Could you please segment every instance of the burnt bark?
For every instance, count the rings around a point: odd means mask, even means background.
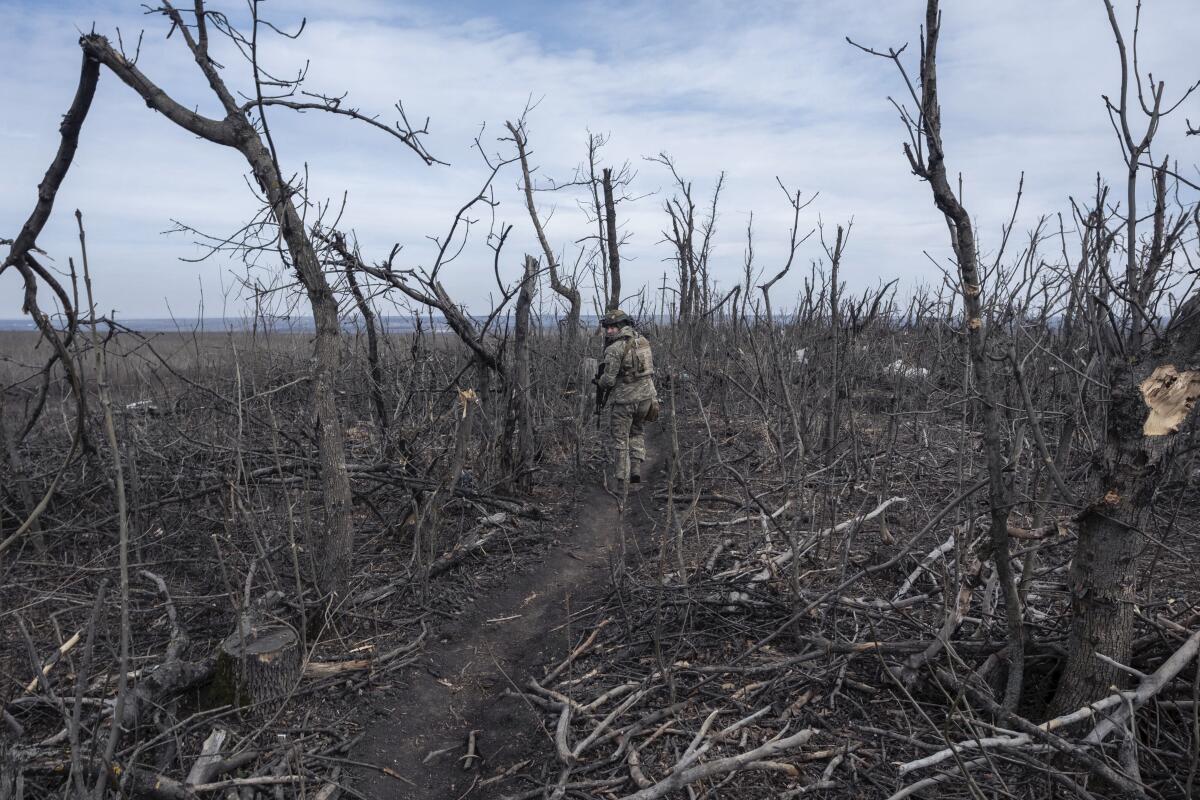
[[[619,256],[612,169],[606,167],[602,173],[602,181],[605,215],[605,228],[606,232],[610,296],[608,300],[608,310],[614,310],[619,308],[621,296],[620,258]]]
[[[671,231],[668,238],[675,247],[678,276],[678,316],[681,321],[690,320],[694,315],[699,304],[697,283],[698,279],[694,255],[693,243],[695,230],[694,217],[694,207],[690,195],[690,185],[684,184],[682,188],[683,199],[668,200],[665,204],[665,208],[671,221]]]
[[[1138,242],[1137,183],[1142,156],[1148,152],[1163,116],[1179,105],[1163,108],[1164,83],[1151,83],[1148,104],[1138,82],[1137,99],[1147,123],[1140,139],[1132,133],[1130,115],[1131,73],[1137,70],[1137,31],[1135,23],[1132,63],[1111,0],[1103,0],[1120,59],[1121,83],[1118,101],[1104,100],[1127,163],[1125,220],[1125,286],[1117,288],[1109,276],[1106,250],[1096,252],[1097,270],[1107,285],[1124,303],[1124,316],[1119,326],[1115,319],[1098,321],[1099,340],[1092,343],[1108,390],[1097,398],[1106,405],[1104,444],[1093,457],[1092,500],[1080,515],[1079,538],[1070,574],[1072,618],[1066,663],[1050,709],[1054,713],[1076,709],[1128,680],[1124,672],[1096,655],[1127,665],[1132,654],[1135,561],[1157,488],[1169,468],[1182,430],[1193,416],[1195,396],[1200,393],[1200,327],[1196,319],[1200,296],[1194,293],[1181,304],[1164,332],[1157,332],[1152,299],[1161,288],[1166,267],[1193,219],[1189,213],[1168,217],[1167,158],[1152,168],[1153,206],[1149,242]],[[1181,402],[1164,415],[1159,392],[1172,391]],[[1102,238],[1110,246],[1116,234],[1103,230]],[[1099,227],[1103,212],[1099,204],[1094,212]]]
[[[1156,490],[1167,474],[1179,443],[1196,412],[1193,406],[1184,406],[1171,431],[1152,430],[1146,423],[1153,410],[1153,389],[1159,369],[1170,365],[1179,376],[1166,379],[1175,382],[1191,379],[1200,388],[1200,333],[1194,317],[1200,306],[1200,295],[1193,295],[1178,311],[1163,337],[1170,340],[1165,351],[1135,367],[1114,358],[1104,446],[1094,464],[1093,502],[1080,514],[1078,542],[1069,577],[1072,617],[1064,669],[1051,706],[1052,715],[1074,711],[1128,681],[1128,674],[1095,656],[1100,653],[1121,664],[1128,664],[1132,656],[1136,557],[1142,543],[1141,530],[1148,524]],[[1192,398],[1200,392],[1192,388]]]
[[[566,284],[561,278],[560,267],[545,232],[534,202],[531,177],[527,154],[527,142],[522,124],[517,126],[509,121],[506,125],[513,135],[517,148],[522,171],[524,195],[527,209],[547,263],[551,287],[554,291],[565,299],[568,305],[568,314],[565,323],[569,341],[574,342],[579,335],[582,301],[580,292],[575,286]]]
[[[670,231],[664,230],[663,235],[675,250],[674,257],[678,278],[678,319],[686,321],[707,317],[715,310],[713,303],[713,287],[708,268],[716,226],[718,202],[724,184],[725,172],[721,173],[716,182],[706,218],[697,220],[691,182],[680,176],[672,159],[664,152],[650,160],[660,163],[669,170],[676,186],[677,194],[663,202],[670,222]]]
[[[1005,470],[1006,458],[1001,436],[1000,401],[988,355],[980,270],[976,243],[970,217],[951,186],[946,165],[942,138],[936,62],[941,20],[938,0],[928,0],[921,54],[918,95],[900,61],[900,51],[878,52],[862,47],[866,52],[891,59],[902,72],[918,108],[919,118],[915,120],[903,115],[912,139],[902,146],[913,173],[930,184],[935,205],[945,218],[958,267],[964,311],[969,357],[983,424],[983,447],[988,473],[990,512],[989,536],[993,558],[1003,593],[1009,640],[1009,668],[1003,706],[1011,710],[1019,703],[1023,680],[1024,648],[1021,610],[1009,554],[1008,518],[1012,503],[1012,473]]]
[[[832,374],[830,384],[830,406],[825,441],[825,457],[826,465],[832,463],[840,428],[840,387],[842,361],[841,352],[843,346],[841,326],[839,272],[847,236],[844,227],[839,224],[836,231],[836,239],[832,249],[824,247],[830,260],[830,312],[832,347]]]
[[[272,623],[266,620],[256,620],[250,624],[245,622],[223,642],[217,655],[214,682],[214,695],[219,701],[237,706],[252,705],[262,712],[271,712],[293,691],[301,674],[303,651],[296,631],[289,626]]]
[[[1080,520],[1078,545],[1070,571],[1068,584],[1071,595],[1072,624],[1068,644],[1068,655],[1050,711],[1051,717],[1082,707],[1108,691],[1108,687],[1124,683],[1121,671],[1094,656],[1101,653],[1121,663],[1128,663],[1132,647],[1134,565],[1139,543],[1136,526],[1116,510],[1099,507],[1088,510]]]
[[[9,267],[15,267],[20,274],[24,285],[23,309],[34,321],[40,333],[51,344],[54,354],[45,368],[45,377],[39,402],[15,439],[18,445],[33,427],[41,413],[49,386],[50,371],[56,362],[61,364],[75,399],[77,409],[75,434],[85,454],[94,455],[94,447],[87,436],[86,421],[86,400],[81,380],[69,351],[76,332],[77,316],[72,303],[58,282],[30,254],[53,209],[57,193],[74,159],[82,126],[90,109],[98,85],[100,65],[96,59],[84,52],[76,93],[60,125],[60,144],[40,184],[34,209],[11,244],[9,254],[0,265],[0,275]],[[57,296],[67,320],[68,328],[65,337],[60,335],[38,303],[38,278],[49,286]]]
[[[530,368],[530,345],[529,341],[531,308],[536,286],[537,262],[533,257],[526,255],[524,265],[524,274],[515,308],[514,339],[514,367],[511,383],[510,415],[516,426],[516,453],[513,483],[521,490],[528,491],[532,482],[532,465],[534,453],[534,435],[530,391],[531,387]]]
[[[367,354],[370,382],[370,393],[380,434],[385,443],[385,453],[388,448],[387,438],[388,428],[388,416],[382,388],[383,374],[379,356],[379,348],[376,316],[361,288],[356,277],[354,266],[350,261],[344,265],[347,281],[359,312],[363,318],[367,340]]]
[[[937,208],[944,214],[950,228],[953,249],[958,263],[967,329],[968,346],[983,422],[983,447],[988,470],[991,519],[989,534],[993,558],[1003,592],[1010,647],[1009,668],[1004,700],[1004,708],[1014,709],[1020,701],[1023,682],[1024,648],[1021,610],[1009,554],[1008,520],[1011,504],[1011,473],[1006,473],[998,396],[987,354],[986,331],[983,320],[982,290],[975,239],[969,215],[952,190],[948,177],[941,137],[939,101],[937,91],[936,55],[941,22],[937,0],[927,3],[925,48],[922,58],[922,109],[928,160],[924,177],[929,181]]]
[[[168,4],[166,11],[181,32],[196,61],[225,110],[225,119],[213,120],[181,106],[113,48],[105,37],[95,34],[85,35],[79,40],[85,55],[103,64],[145,100],[148,106],[187,130],[211,142],[234,148],[245,158],[274,215],[291,262],[309,300],[315,327],[313,349],[312,398],[322,484],[324,523],[309,544],[317,587],[324,596],[339,594],[348,578],[353,545],[353,531],[350,523],[351,495],[345,459],[343,434],[336,403],[334,386],[340,361],[338,303],[293,202],[294,189],[283,179],[273,155],[244,111],[240,109],[207,54],[204,14],[197,14],[198,41],[177,11]]]
[[[387,264],[377,267],[368,264],[354,251],[345,246],[344,238],[339,235],[328,235],[317,232],[318,238],[332,246],[343,260],[357,270],[384,281],[410,298],[442,314],[447,325],[471,351],[473,357],[482,369],[504,376],[506,366],[500,357],[498,349],[489,347],[485,339],[487,326],[477,326],[460,305],[454,302],[441,282],[434,277],[426,276],[420,278],[421,288],[411,284]],[[488,325],[517,291],[505,289],[500,304],[489,317]],[[512,226],[508,226],[500,236],[501,246]],[[499,258],[499,246],[495,257]],[[466,207],[459,214],[465,213]]]

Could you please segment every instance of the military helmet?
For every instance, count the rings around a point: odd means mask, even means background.
[[[603,328],[612,327],[633,326],[633,321],[631,317],[623,311],[619,309],[610,310],[601,318],[600,323]]]

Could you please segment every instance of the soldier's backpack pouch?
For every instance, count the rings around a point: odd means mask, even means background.
[[[656,398],[652,399],[644,418],[646,422],[655,422],[659,419],[661,410],[660,403],[656,396]]]

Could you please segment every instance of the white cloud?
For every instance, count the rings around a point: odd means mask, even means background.
[[[399,142],[351,121],[279,110],[270,117],[285,169],[307,170],[313,198],[350,198],[345,223],[357,230],[368,258],[383,258],[394,241],[405,245],[401,263],[427,264],[433,252],[427,236],[443,234],[454,211],[476,190],[486,171],[470,144],[486,122],[482,140],[489,151],[508,147],[495,138],[531,97],[540,102],[528,119],[539,176],[567,179],[584,156],[586,129],[613,135],[605,154],[610,163],[630,162],[638,174],[632,193],[642,197],[622,208],[629,281],[657,283],[669,251],[659,244],[668,174],[641,157],[668,151],[705,203],[719,172],[727,172],[714,274],[726,286],[740,274],[746,219],[754,211],[758,263],[771,272],[782,262],[790,213],[774,178],[820,196],[801,224],[856,222],[843,273],[854,289],[899,276],[907,285],[941,280],[923,252],[946,256],[946,232],[925,188],[910,174],[899,147],[905,136],[886,96],[901,98],[905,87],[891,65],[847,46],[844,36],[879,47],[917,41],[924,3],[861,4],[825,0],[765,4],[636,2],[488,7],[306,0],[285,9],[309,19],[300,41],[269,39],[262,58],[282,75],[309,65],[309,89],[351,93],[347,102],[391,120],[391,103],[401,98],[414,121],[431,116],[430,150],[453,165],[425,167]],[[964,175],[967,205],[982,227],[984,249],[994,248],[1022,170],[1026,176],[1021,226],[1067,207],[1067,195],[1087,194],[1097,171],[1119,179],[1121,159],[1098,96],[1117,91],[1117,56],[1102,6],[1081,0],[1051,4],[1025,1],[946,5],[940,66],[949,165]],[[193,138],[154,113],[109,75],[104,74],[76,161],[41,243],[62,265],[75,250],[73,208],[85,211],[101,304],[130,316],[158,316],[168,301],[181,314],[195,307],[202,283],[211,308],[228,261],[183,265],[173,259],[197,254],[187,237],[160,237],[173,217],[215,234],[231,232],[255,211],[238,155]],[[21,113],[8,116],[0,133],[9,192],[0,197],[4,234],[11,236],[30,209],[37,183],[57,144],[57,123],[73,92],[79,57],[75,30],[96,21],[100,32],[147,30],[139,64],[159,85],[208,114],[216,107],[177,36],[164,42],[162,20],[141,17],[132,3],[82,11],[39,6],[0,11],[1,93]],[[1142,32],[1146,64],[1175,96],[1194,75],[1188,36],[1200,14],[1187,0],[1171,0],[1146,9]],[[445,277],[458,298],[478,308],[494,290],[490,254],[479,235]],[[496,180],[497,218],[516,225],[503,262],[512,275],[523,251],[537,252],[511,167]],[[555,210],[549,233],[571,263],[573,241],[592,233],[570,192],[539,195],[543,211]],[[1162,141],[1190,172],[1196,144],[1181,137],[1184,111],[1163,128]],[[230,80],[245,89],[245,65],[226,47],[218,55]],[[16,284],[8,274],[0,279],[4,317],[18,313]],[[821,254],[814,238],[796,262],[804,268]],[[802,286],[798,274],[778,289],[784,297]]]

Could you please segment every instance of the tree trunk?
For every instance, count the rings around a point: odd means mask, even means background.
[[[569,342],[573,344],[578,337],[582,305],[581,294],[575,286],[565,284],[561,279],[557,260],[547,238],[534,204],[532,185],[527,156],[523,124],[516,126],[509,121],[506,125],[514,137],[522,170],[524,193],[529,214],[547,263],[550,277],[551,288],[567,301],[569,308],[565,325]]]
[[[1069,577],[1072,619],[1067,658],[1049,714],[1053,717],[1079,708],[1109,692],[1109,687],[1123,684],[1124,673],[1094,656],[1101,653],[1123,664],[1128,664],[1132,643],[1134,565],[1140,539],[1135,528],[1100,509],[1089,510],[1080,521],[1079,538]]]
[[[1078,542],[1069,574],[1068,588],[1071,596],[1072,625],[1069,633],[1066,662],[1050,710],[1051,717],[1072,711],[1124,684],[1124,672],[1095,657],[1098,652],[1121,664],[1128,664],[1131,655],[1135,558],[1140,545],[1139,519],[1154,490],[1146,482],[1146,470],[1137,466],[1142,441],[1141,428],[1145,413],[1129,394],[1137,391],[1131,369],[1118,365],[1121,375],[1114,380],[1107,420],[1106,442],[1098,469],[1099,479],[1093,487],[1095,500],[1080,518]]]
[[[1121,664],[1129,664],[1132,644],[1135,559],[1142,541],[1139,531],[1145,525],[1157,486],[1164,479],[1176,446],[1200,396],[1200,335],[1193,319],[1189,328],[1181,331],[1175,322],[1166,332],[1179,334],[1167,359],[1151,371],[1148,366],[1135,371],[1117,360],[1110,398],[1105,448],[1095,471],[1098,476],[1093,503],[1081,516],[1079,539],[1069,578],[1073,614],[1066,662],[1051,708],[1051,716],[1074,710],[1124,684],[1127,674],[1095,657],[1099,653]],[[1176,314],[1176,323],[1200,306],[1200,295],[1195,296]]]
[[[1019,702],[1022,690],[1024,652],[1021,610],[1009,556],[1008,519],[1011,503],[1011,473],[1006,473],[999,412],[999,402],[987,353],[986,330],[983,319],[982,280],[978,267],[976,243],[970,217],[954,192],[948,178],[940,126],[940,108],[937,91],[936,55],[941,22],[937,0],[928,0],[926,12],[926,37],[921,66],[922,111],[928,155],[925,164],[905,144],[905,151],[917,173],[929,181],[936,207],[943,213],[951,233],[951,242],[959,268],[968,346],[983,420],[983,448],[988,470],[991,512],[990,538],[992,554],[1004,596],[1010,648],[1009,672],[1003,706],[1011,711]]]
[[[0,720],[0,800],[10,800],[16,796],[16,776],[17,772],[15,760],[11,757],[10,734],[4,720]]]
[[[830,312],[832,345],[832,378],[830,382],[830,405],[825,444],[825,462],[827,466],[832,463],[840,427],[839,412],[841,369],[841,327],[839,285],[839,271],[845,236],[844,228],[840,224],[837,228],[836,240],[833,250],[826,250],[830,258],[831,277],[830,290]]]
[[[324,527],[311,529],[308,548],[313,560],[317,587],[323,595],[331,597],[341,592],[349,576],[353,551],[353,530],[350,523],[351,494],[345,456],[343,431],[336,404],[335,388],[340,362],[340,329],[337,298],[327,280],[315,250],[270,154],[249,122],[240,123],[237,148],[247,159],[258,183],[271,204],[295,270],[307,294],[314,318],[313,403],[323,495]]]
[[[516,305],[514,333],[515,357],[512,400],[513,412],[517,427],[517,450],[515,483],[521,490],[528,490],[531,484],[534,438],[530,391],[530,352],[529,345],[530,311],[536,286],[537,262],[533,257],[526,255],[523,280]]]
[[[292,692],[300,676],[303,656],[296,631],[289,626],[277,624],[245,624],[223,641],[218,654],[214,690],[222,695],[218,699],[223,702],[237,706],[254,705],[260,710],[271,711]]]
[[[617,227],[615,213],[615,202],[613,194],[613,178],[611,169],[605,168],[602,173],[602,181],[605,211],[607,246],[609,264],[608,268],[610,279],[610,294],[608,305],[610,310],[619,308],[621,297],[620,259],[618,249]]]
[[[359,286],[353,265],[348,262],[345,267],[346,276],[357,307],[364,321],[367,338],[367,355],[369,367],[370,391],[380,435],[384,442],[385,453],[390,448],[387,441],[388,415],[382,389],[382,370],[379,357],[378,337],[374,312]]]
[[[248,116],[236,102],[207,53],[207,41],[201,14],[200,39],[195,38],[176,10],[167,10],[227,114],[222,120],[207,118],[181,105],[141,73],[135,65],[113,49],[105,37],[94,34],[83,35],[79,42],[86,55],[106,66],[145,100],[147,105],[181,127],[211,142],[236,149],[247,161],[268,202],[295,270],[309,298],[315,325],[312,393],[324,503],[324,525],[312,533],[307,547],[313,560],[316,583],[322,594],[331,598],[343,589],[349,574],[354,535],[350,523],[351,499],[341,423],[338,417],[334,387],[340,360],[338,305],[308,234],[291,198],[293,190],[284,180],[272,154]]]
[[[1135,139],[1130,126],[1130,67],[1124,40],[1111,0],[1103,0],[1121,59],[1121,88],[1116,105],[1105,97],[1127,164],[1125,219],[1125,314],[1120,330],[1109,330],[1102,321],[1098,333],[1123,340],[1095,352],[1107,352],[1108,391],[1105,442],[1095,461],[1092,504],[1081,514],[1080,535],[1069,578],[1073,615],[1064,670],[1050,710],[1073,710],[1122,684],[1126,674],[1095,657],[1100,654],[1126,665],[1131,655],[1134,561],[1157,487],[1169,468],[1181,429],[1187,425],[1200,389],[1200,294],[1193,293],[1178,309],[1161,337],[1150,324],[1158,315],[1149,305],[1156,288],[1162,288],[1162,267],[1190,223],[1186,213],[1167,229],[1166,159],[1154,173],[1154,206],[1149,248],[1138,247],[1137,181],[1142,156],[1149,151],[1162,116],[1163,83],[1158,83],[1148,107],[1138,84],[1139,103],[1148,120],[1141,140]],[[1107,276],[1107,253],[1114,237],[1104,229],[1104,191],[1098,187],[1097,205],[1087,222],[1095,220],[1097,268]],[[1138,67],[1135,29],[1133,71]],[[1153,341],[1146,341],[1146,333],[1154,331]]]

